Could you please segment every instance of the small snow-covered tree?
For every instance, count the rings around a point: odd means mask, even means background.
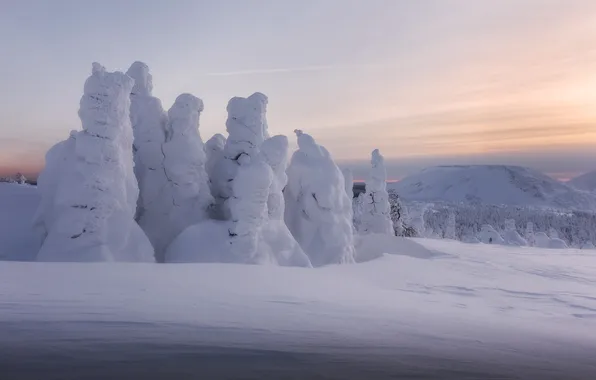
[[[39,261],[153,261],[153,252],[148,240],[134,220],[138,193],[137,181],[134,175],[132,148],[133,139],[129,113],[130,107],[130,95],[134,81],[121,72],[109,73],[100,65],[94,62],[91,76],[85,82],[79,113],[84,130],[71,134],[72,139],[62,144],[53,152],[48,169],[58,173],[56,165],[63,164],[58,182],[43,180],[40,191],[55,199],[44,200],[42,213],[50,213],[50,215],[39,215],[39,220],[44,223],[47,234],[38,255]]]
[[[135,164],[134,169],[139,188],[139,195],[136,220],[144,219],[141,224],[151,241],[155,240],[155,233],[160,230],[162,216],[160,210],[167,206],[160,203],[164,198],[159,196],[168,182],[164,168],[164,156],[162,150],[162,146],[165,141],[168,119],[160,100],[152,95],[153,83],[149,68],[145,63],[137,61],[132,64],[127,73],[135,82],[130,96],[131,100],[130,115],[134,136],[133,151]],[[150,211],[145,215],[146,210]]]
[[[491,225],[486,224],[482,226],[482,227],[478,237],[481,243],[488,244],[499,244],[501,245],[505,243],[504,239],[501,236]]]
[[[297,129],[298,149],[293,155],[287,171],[288,181],[284,194],[286,205],[285,220],[288,227],[314,266],[342,263],[354,263],[354,241],[353,237],[351,201],[345,191],[345,181],[340,169],[336,165],[328,151],[322,146],[318,145],[311,136]]]
[[[163,262],[166,248],[172,240],[186,228],[207,218],[209,208],[213,201],[208,182],[205,166],[206,157],[202,140],[198,130],[200,115],[203,109],[203,104],[200,99],[190,94],[179,95],[168,112],[168,124],[166,132],[167,137],[161,148],[163,159],[163,171],[166,178],[166,183],[159,193],[157,202],[160,206],[144,212],[138,222],[146,230],[154,246],[157,260]]]
[[[531,222],[527,222],[526,226],[525,233],[524,233],[526,241],[527,241],[529,246],[534,246],[536,243],[534,232],[534,224]]]
[[[383,157],[377,148],[372,152],[371,163],[372,167],[366,185],[366,191],[363,200],[363,211],[360,219],[359,232],[364,234],[371,233],[395,235],[395,233],[391,219],[390,207],[386,179],[387,176]]]
[[[219,192],[216,185],[222,181],[216,178],[218,174],[217,167],[223,158],[224,156],[223,150],[227,139],[221,134],[214,134],[205,144],[206,159],[205,168],[209,179],[209,183],[212,195],[215,198]]]
[[[223,151],[223,157],[216,166],[217,175],[211,179],[213,187],[216,191],[215,197],[221,218],[226,219],[230,217],[230,209],[225,203],[233,194],[234,181],[241,162],[248,162],[252,161],[242,159],[243,155],[253,159],[258,155],[260,146],[268,135],[266,117],[267,97],[260,93],[255,93],[247,98],[235,97],[230,100],[227,107],[228,117],[226,123],[228,134]]]
[[[507,245],[518,246],[527,246],[528,243],[517,231],[514,218],[505,220],[505,225],[504,240]]]
[[[456,224],[455,213],[451,212],[448,215],[447,221],[446,221],[444,237],[445,239],[449,239],[456,240]]]

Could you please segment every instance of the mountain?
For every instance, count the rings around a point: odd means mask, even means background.
[[[567,182],[568,185],[577,189],[590,192],[596,192],[596,170],[579,176],[574,178]]]
[[[496,204],[515,205],[580,210],[596,210],[596,196],[573,188],[550,177],[538,171],[524,167],[497,165],[469,165],[467,166],[438,166],[425,169],[398,182],[389,184],[390,188],[395,189],[404,200],[415,201]]]

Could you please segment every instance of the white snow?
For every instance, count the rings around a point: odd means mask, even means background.
[[[36,322],[59,323],[63,326],[87,326],[86,330],[70,329],[69,340],[52,340],[54,351],[82,339],[90,339],[94,342],[109,342],[114,339],[145,344],[155,341],[223,347],[246,347],[311,352],[322,347],[345,347],[382,348],[399,359],[398,353],[414,353],[421,349],[442,358],[491,359],[493,363],[515,360],[540,366],[546,356],[560,365],[596,350],[596,336],[593,331],[596,314],[596,256],[576,250],[564,251],[481,245],[467,245],[451,241],[415,239],[415,248],[405,248],[400,255],[386,255],[371,262],[355,265],[337,265],[314,269],[235,265],[84,265],[80,264],[6,263],[0,266],[0,322],[24,324]],[[46,342],[49,331],[22,337],[19,344]],[[101,346],[87,346],[91,351]]]
[[[288,181],[284,194],[286,204],[285,221],[288,227],[314,266],[341,263],[354,263],[354,245],[352,221],[352,203],[345,190],[345,181],[340,169],[336,165],[328,151],[322,146],[317,144],[313,138],[297,129],[298,149],[293,155],[287,171]]]
[[[137,206],[138,189],[133,170],[132,144],[133,136],[130,119],[130,94],[134,81],[121,72],[108,73],[100,64],[94,63],[92,73],[85,83],[79,113],[83,129],[71,135],[70,139],[56,147],[48,156],[49,161],[39,189],[43,196],[40,210],[36,216],[37,229],[45,232],[45,237],[37,257],[38,261],[153,261],[153,252],[148,240],[134,220]],[[59,162],[63,166],[58,169]]]

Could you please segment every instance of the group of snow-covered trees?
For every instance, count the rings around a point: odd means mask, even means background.
[[[407,204],[408,214],[400,220],[413,230],[412,236],[453,239],[469,243],[503,244],[521,246],[534,246],[544,248],[573,248],[592,249],[596,236],[596,215],[590,212],[553,210],[528,207],[497,205],[439,203],[431,204],[414,202]],[[390,193],[391,208],[397,207],[404,209],[405,207],[394,194]],[[394,224],[399,220],[393,217]]]
[[[355,262],[354,233],[394,235],[384,162],[378,150],[373,151],[371,174],[359,203],[358,216],[352,212],[352,174],[340,170],[327,150],[306,133],[296,129],[298,148],[289,161],[287,136],[270,136],[266,117],[268,98],[259,92],[246,98],[234,97],[228,102],[227,137],[217,133],[204,144],[199,131],[200,115],[204,108],[202,100],[191,94],[179,95],[169,110],[164,110],[160,100],[152,95],[153,81],[147,64],[135,61],[126,73],[108,72],[100,65],[94,62],[91,75],[85,83],[79,111],[83,130],[71,132],[68,138],[52,147],[46,155],[46,165],[37,182],[42,198],[34,222],[40,241],[39,261],[101,261],[226,262],[310,267],[330,264]]]

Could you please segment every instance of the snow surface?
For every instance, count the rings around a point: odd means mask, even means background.
[[[396,243],[396,255],[387,255],[364,264],[331,266],[315,269],[213,264],[190,265],[164,264],[86,264],[6,263],[0,264],[0,326],[38,326],[34,333],[24,334],[18,329],[4,335],[3,343],[13,351],[29,344],[69,352],[76,346],[90,354],[111,342],[137,343],[145,347],[153,343],[247,348],[311,353],[323,350],[351,349],[358,355],[381,349],[392,360],[415,360],[410,356],[424,354],[429,358],[472,360],[490,363],[501,371],[501,377],[520,375],[518,365],[527,368],[545,368],[544,379],[573,378],[567,370],[582,367],[584,372],[596,370],[590,353],[596,352],[596,297],[596,256],[577,250],[545,250],[504,246],[468,245],[453,241],[415,239],[412,246],[401,246],[400,239],[392,238]],[[423,368],[431,367],[437,363],[430,359]],[[552,365],[564,372],[552,372]],[[394,249],[388,239],[388,250]]]
[[[575,189],[532,169],[514,166],[492,165],[475,165],[465,166],[441,166],[428,168],[397,182],[389,184],[405,201],[420,201],[429,202],[438,201],[459,203],[466,202],[500,205],[511,205],[545,207],[564,209],[587,210],[596,210],[596,196]]]

